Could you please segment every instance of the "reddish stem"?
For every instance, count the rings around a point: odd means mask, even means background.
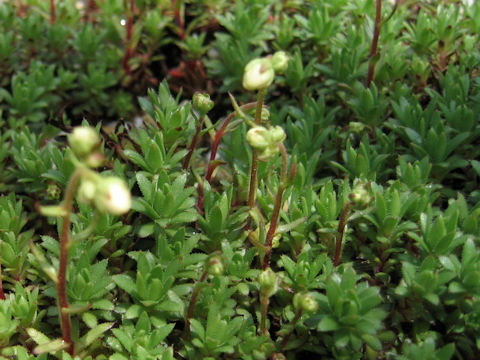
[[[208,271],[205,270],[196,284],[192,293],[192,297],[191,297],[185,318],[185,323],[184,336],[187,337],[190,335],[190,319],[192,318],[194,309],[200,292],[200,286],[206,279],[208,275]]]
[[[51,25],[54,25],[56,20],[56,9],[54,0],[50,0],[50,11],[51,15],[50,22]]]
[[[174,12],[174,16],[175,20],[178,25],[179,29],[179,38],[184,41],[185,35],[185,24],[181,15],[180,9],[181,5],[180,3],[177,7],[177,0],[172,0],[172,7]]]
[[[124,56],[122,60],[122,66],[124,70],[127,74],[131,74],[131,69],[129,63],[129,61],[133,54],[133,50],[131,42],[133,34],[133,26],[135,7],[135,0],[130,0],[130,10],[127,21],[126,28],[126,51]]]
[[[375,68],[375,64],[376,60],[374,59],[377,54],[378,48],[377,50],[379,36],[381,25],[381,10],[382,0],[376,0],[376,16],[375,20],[374,31],[371,47],[370,49],[368,74],[367,79],[367,87],[369,87],[371,83],[374,79]]]
[[[291,322],[290,325],[292,327],[291,331],[287,334],[285,336],[282,340],[280,346],[280,351],[283,350],[288,343],[290,337],[294,330],[295,326],[300,318],[301,318],[302,312],[302,308],[299,308],[296,312],[294,317]]]
[[[68,345],[67,352],[73,356],[74,352],[74,345],[71,336],[71,324],[70,315],[67,311],[69,306],[67,295],[66,274],[67,268],[70,227],[71,221],[70,216],[72,208],[74,195],[83,170],[77,169],[70,179],[66,189],[63,207],[67,214],[63,218],[62,228],[60,238],[60,248],[59,267],[57,288],[59,303],[59,313],[61,325],[63,341]]]
[[[5,300],[6,298],[5,294],[4,294],[2,278],[1,267],[0,265],[0,300]]]
[[[193,138],[189,148],[189,151],[184,161],[183,165],[183,169],[186,170],[189,166],[191,158],[196,147],[196,145],[200,136],[200,134],[203,122],[203,118],[202,118],[196,128],[196,131]]]
[[[287,154],[284,146],[281,142],[278,146],[279,146],[281,152],[282,158],[282,171],[280,183],[276,196],[275,201],[273,212],[268,231],[266,236],[265,247],[267,248],[264,259],[263,266],[264,270],[270,267],[270,262],[272,250],[272,245],[275,234],[277,228],[280,211],[282,205],[283,193],[286,187],[287,171]]]
[[[341,214],[338,226],[336,238],[336,245],[334,261],[334,265],[335,267],[339,265],[340,263],[341,256],[342,250],[342,242],[346,225],[347,221],[348,214],[350,209],[350,204],[348,201],[344,206]]]
[[[255,204],[255,197],[257,189],[257,184],[258,178],[257,180],[258,166],[258,157],[257,150],[253,148],[252,153],[252,160],[250,176],[250,182],[248,200],[248,205],[249,209],[253,208]],[[261,116],[262,109],[265,96],[266,92],[266,89],[262,90],[259,90],[258,95],[256,110],[255,124],[260,126],[262,121]]]
[[[210,184],[212,177],[215,165],[211,163],[215,160],[219,145],[222,138],[225,133],[227,127],[236,114],[235,112],[228,116],[219,129],[216,133],[212,145],[209,164],[207,170],[206,179]],[[253,103],[248,103],[240,107],[243,110],[249,110],[255,108],[257,104],[256,102],[251,102]]]

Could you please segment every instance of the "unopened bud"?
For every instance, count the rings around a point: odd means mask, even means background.
[[[272,66],[271,60],[266,58],[258,58],[249,62],[246,66],[244,71],[243,82],[243,87],[248,90],[254,91],[255,90],[263,90],[269,87],[273,81],[275,74],[274,70]]]
[[[309,293],[296,293],[293,299],[293,304],[295,309],[300,309],[306,312],[316,312],[318,309],[318,304],[313,295]]]
[[[90,179],[82,179],[77,191],[77,200],[81,202],[86,204],[90,204],[93,200],[95,198],[97,185],[96,187],[96,182]]]
[[[260,285],[260,289],[262,293],[268,295],[266,296],[271,296],[276,292],[277,288],[277,278],[275,273],[269,268],[260,273],[258,277],[258,281]]]
[[[274,69],[275,73],[279,74],[283,74],[286,70],[288,67],[289,58],[287,54],[283,51],[278,51],[276,52],[275,52],[271,59],[273,69]]]
[[[368,190],[366,185],[363,181],[357,180],[354,184],[354,186],[351,193],[350,193],[349,197],[353,205],[358,207],[361,208],[366,208],[372,200],[372,198]]]
[[[260,150],[262,150],[269,146],[270,144],[269,130],[262,126],[258,126],[251,128],[247,133],[247,140],[250,145],[254,148]]]
[[[216,257],[214,257],[208,262],[208,266],[207,269],[208,273],[215,276],[219,276],[223,274],[224,270],[224,267],[222,262],[220,258]]]
[[[210,98],[209,94],[205,93],[196,92],[193,96],[193,104],[195,109],[199,111],[201,115],[205,115],[207,113],[214,107],[214,103]]]
[[[349,129],[353,132],[358,134],[362,132],[366,127],[366,125],[360,122],[350,122],[349,125]]]
[[[129,211],[131,206],[131,194],[125,182],[121,179],[117,177],[107,177],[105,178],[101,178],[97,183],[94,202],[98,210],[116,215],[120,215]]]
[[[84,126],[75,127],[72,133],[68,137],[68,141],[71,148],[74,154],[79,158],[84,158],[94,152],[100,145],[101,140],[99,136],[96,131],[92,127]]]
[[[61,194],[61,190],[59,186],[55,184],[52,183],[47,186],[47,190],[46,190],[48,198],[53,200],[57,200],[59,199]]]
[[[278,126],[274,126],[273,128],[269,129],[270,137],[272,142],[279,143],[285,140],[286,136],[285,132],[282,127]]]

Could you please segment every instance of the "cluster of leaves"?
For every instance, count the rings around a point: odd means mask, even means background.
[[[63,221],[52,217],[42,218],[34,211],[38,203],[58,202],[74,168],[60,128],[78,114],[93,114],[104,118],[131,117],[141,108],[142,125],[128,120],[111,127],[98,123],[107,160],[103,170],[126,178],[134,196],[132,212],[122,217],[101,214],[91,235],[70,247],[67,290],[72,311],[72,336],[75,341],[75,359],[271,359],[318,357],[329,359],[474,359],[480,356],[480,202],[479,123],[480,3],[427,1],[384,3],[378,52],[370,57],[376,3],[368,0],[284,1],[135,1],[132,35],[125,30],[132,10],[125,1],[80,2],[90,11],[77,11],[74,0],[58,2],[53,23],[48,2],[28,1],[0,4],[0,171],[0,359],[71,359],[53,339],[60,337],[55,286],[59,254],[58,231]],[[280,157],[259,163],[258,205],[253,211],[246,208],[251,151],[246,140],[246,125],[236,117],[225,127],[212,181],[205,180],[209,152],[221,127],[227,98],[219,100],[200,132],[197,147],[191,145],[201,120],[190,102],[174,96],[165,81],[136,103],[135,98],[158,75],[151,63],[180,66],[170,73],[172,90],[183,87],[187,93],[203,87],[220,96],[230,90],[246,101],[249,96],[239,93],[244,65],[254,57],[280,49],[291,54],[289,68],[267,95],[272,124],[286,129],[290,177],[283,199],[270,268],[276,273],[276,290],[269,299],[266,334],[261,332],[262,312],[260,274],[264,251],[262,247],[280,182]],[[90,207],[78,203],[72,221],[72,236],[79,238],[96,217]],[[312,311],[300,311],[294,298],[308,293],[318,306]],[[359,180],[363,185],[364,206],[356,206],[352,195]],[[343,253],[338,266],[334,266],[335,246],[343,232]],[[161,48],[179,52],[176,60],[163,59]],[[374,62],[374,80],[367,86],[368,67]],[[195,34],[203,28],[208,35]],[[348,225],[341,230],[342,217]],[[249,232],[254,223],[259,231]]]

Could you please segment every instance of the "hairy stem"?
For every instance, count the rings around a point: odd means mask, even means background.
[[[285,336],[282,340],[280,344],[280,351],[282,351],[284,349],[288,342],[290,337],[294,330],[295,326],[300,318],[302,314],[302,310],[300,307],[296,312],[294,317],[290,323],[289,326],[291,326],[291,329]]]
[[[341,214],[338,226],[336,237],[336,244],[334,260],[334,265],[335,267],[339,265],[341,259],[342,247],[342,242],[347,221],[348,214],[350,209],[350,204],[348,201],[344,206]]]
[[[260,325],[259,334],[261,335],[263,334],[268,335],[268,332],[266,326],[266,321],[269,303],[269,298],[268,293],[265,293],[261,292],[260,295],[261,316],[261,321]]]
[[[257,188],[257,184],[258,160],[257,150],[253,148],[252,153],[252,160],[250,178],[250,183],[248,199],[248,204],[249,210],[253,208],[255,204],[255,197]],[[256,108],[255,125],[261,125],[261,114],[263,106],[264,98],[265,98],[266,90],[259,90],[258,95]]]
[[[4,300],[6,299],[3,288],[2,275],[1,268],[1,264],[0,266],[0,300]]]
[[[122,60],[122,66],[126,74],[131,74],[131,69],[129,63],[129,61],[133,54],[133,48],[131,43],[133,34],[133,21],[135,9],[135,0],[130,0],[130,9],[126,26],[126,50],[124,56]]]
[[[71,218],[70,220],[74,197],[83,169],[77,168],[68,183],[65,193],[63,205],[66,215],[63,216],[63,220],[60,238],[60,250],[59,267],[57,289],[60,321],[61,325],[63,341],[68,345],[67,352],[72,356],[74,352],[74,345],[71,338],[71,322],[70,315],[67,310],[69,306],[66,287],[66,276],[68,256],[68,251],[70,239],[70,230]]]
[[[369,63],[367,79],[367,83],[366,84],[368,88],[374,79],[375,73],[375,65],[376,61],[375,56],[377,55],[377,51],[379,35],[381,26],[381,18],[382,0],[376,0],[376,16],[375,20],[374,31],[370,52],[369,59],[370,57]]]
[[[189,167],[190,161],[196,147],[199,138],[203,123],[204,119],[204,117],[202,117],[198,123],[196,127],[196,131],[189,147],[189,150],[187,155],[185,158],[183,165],[183,170],[185,170]]]
[[[50,24],[53,25],[55,24],[56,18],[56,9],[54,0],[50,0]]]
[[[263,269],[267,269],[270,265],[270,261],[271,257],[273,240],[277,228],[280,211],[282,204],[283,193],[286,187],[287,179],[287,153],[284,145],[281,143],[277,146],[279,146],[282,158],[282,164],[281,177],[279,187],[277,191],[273,212],[268,231],[266,236],[265,247],[267,248],[264,259],[263,264]]]
[[[186,314],[185,319],[184,337],[186,337],[190,336],[190,319],[192,318],[194,309],[200,292],[201,286],[201,285],[206,279],[208,275],[208,271],[206,270],[205,270],[196,284],[192,293],[192,296],[189,303]]]

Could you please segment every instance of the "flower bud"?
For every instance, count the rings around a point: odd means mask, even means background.
[[[266,107],[262,107],[261,114],[261,119],[262,123],[266,122],[268,121],[270,117],[270,113],[268,109]]]
[[[295,293],[293,300],[293,304],[295,309],[300,309],[306,312],[316,312],[318,309],[318,304],[313,295],[309,293],[297,293],[296,295]]]
[[[243,82],[243,87],[248,90],[262,90],[268,88],[273,81],[275,74],[274,70],[272,66],[271,60],[266,58],[258,58],[249,62],[246,66],[244,71]]]
[[[260,289],[261,293],[265,294],[270,297],[271,296],[276,292],[277,288],[277,278],[275,273],[269,268],[260,273],[258,277],[258,281],[260,285]]]
[[[372,200],[372,198],[369,192],[368,191],[366,184],[362,181],[358,180],[356,180],[354,184],[354,186],[349,196],[350,199],[353,205],[358,207],[361,208],[366,208]]]
[[[201,115],[205,115],[207,113],[214,107],[214,103],[210,98],[209,94],[205,93],[196,92],[193,96],[193,105],[196,110],[198,110]]]
[[[207,269],[208,273],[215,276],[219,276],[223,274],[224,270],[224,267],[222,262],[220,258],[216,257],[214,257],[208,262]]]
[[[272,143],[274,144],[271,144],[266,148],[262,150],[262,151],[258,153],[258,159],[261,161],[267,161],[277,154],[279,151],[278,145],[276,143]]]
[[[48,185],[46,191],[47,195],[49,199],[57,200],[59,199],[61,194],[61,190],[59,186],[53,183],[49,184]]]
[[[285,132],[282,127],[278,126],[274,126],[273,128],[269,129],[270,137],[272,142],[279,143],[285,140],[286,136]]]
[[[283,74],[286,70],[288,67],[289,58],[287,54],[283,51],[278,51],[276,52],[275,52],[271,59],[273,69],[274,69],[275,73],[279,74]]]
[[[360,122],[350,122],[349,125],[349,129],[353,132],[358,134],[362,132],[366,127],[366,125]]]
[[[97,182],[94,200],[95,205],[98,210],[116,215],[120,215],[129,211],[131,206],[131,194],[125,182],[121,179],[117,177],[105,177],[107,178],[102,178]]]
[[[258,126],[251,128],[247,133],[247,140],[250,145],[254,148],[259,150],[263,150],[269,146],[270,144],[270,137],[268,129],[262,126]]]
[[[77,191],[77,200],[81,202],[86,204],[90,204],[92,202],[96,195],[96,188],[97,188],[96,184],[93,180],[83,178],[85,179],[82,179]]]
[[[79,127],[75,127],[72,133],[68,137],[68,141],[71,148],[74,154],[79,158],[83,158],[89,155],[95,151],[100,145],[101,140],[94,128],[86,126],[81,126]]]

